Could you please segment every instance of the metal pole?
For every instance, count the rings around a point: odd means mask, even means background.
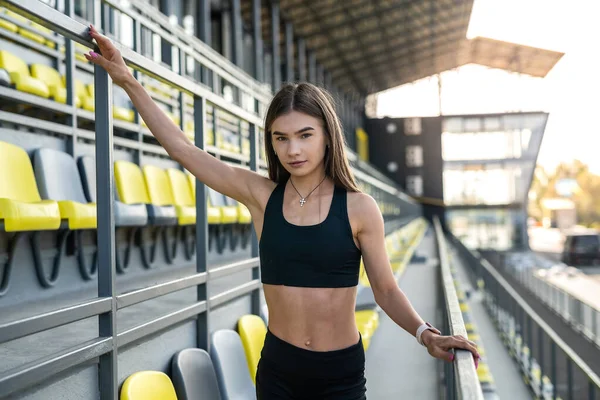
[[[199,273],[207,272],[208,234],[207,207],[207,194],[206,185],[202,182],[196,179],[196,272]],[[210,338],[209,320],[210,306],[208,299],[208,290],[209,280],[207,276],[206,282],[197,286],[197,301],[206,301],[206,311],[198,315],[197,320],[197,346],[209,352]],[[204,98],[194,96],[194,112],[195,144],[198,148],[205,149],[205,140],[206,102]],[[212,132],[216,132],[215,128]]]
[[[77,135],[77,123],[75,81],[75,56],[74,43],[72,40],[65,38],[65,76],[66,78],[67,104],[71,106],[71,114],[68,118],[68,123],[72,128],[72,135],[68,140],[68,147],[67,151],[75,158],[77,157],[77,144],[78,140]],[[74,0],[65,0],[65,14],[72,19],[74,15]]]
[[[232,59],[234,64],[242,68],[243,68],[244,64],[244,57],[243,48],[244,42],[242,26],[241,5],[241,0],[231,0],[231,15],[233,36],[232,41]]]
[[[211,16],[210,18],[211,11],[210,6],[211,8],[211,0],[199,0],[197,7],[197,11],[196,34],[198,38],[210,46],[212,46],[211,29]],[[201,68],[202,72],[201,73],[202,83],[209,85],[209,72],[206,67],[202,66]]]
[[[271,24],[272,58],[272,90],[275,92],[280,88],[281,84],[280,55],[279,32],[280,18],[279,14],[280,14],[279,4],[277,0],[273,0],[271,3]]]
[[[286,69],[285,80],[290,83],[295,81],[294,68],[294,56],[293,51],[294,47],[293,30],[293,26],[291,22],[285,22],[285,47]]]
[[[309,82],[314,83],[312,84],[317,83],[316,64],[316,55],[314,51],[309,51],[308,54],[308,78]]]
[[[306,81],[307,76],[306,75],[306,43],[303,38],[299,38],[297,42],[298,52],[298,56],[297,60],[298,64],[298,73],[299,81]]]
[[[250,169],[255,172],[257,172],[259,167],[259,136],[258,127],[251,122],[249,127],[250,145]],[[251,293],[251,313],[255,315],[260,315],[260,288],[258,288]],[[251,257],[254,258],[259,256],[259,245],[255,230],[251,228]],[[260,279],[260,270],[259,266],[252,268],[252,280]]]
[[[261,16],[261,0],[252,0],[252,5],[253,49],[253,71],[255,79],[260,81],[264,81],[263,60],[263,44],[262,39]]]
[[[116,341],[117,329],[116,324],[115,275],[115,264],[114,231],[115,226],[113,209],[114,195],[113,177],[112,82],[107,72],[99,66],[95,66],[94,80],[95,90],[96,179],[97,196],[98,284],[98,296],[112,298],[112,306],[110,311],[99,315],[99,336],[112,338],[111,351],[99,357],[99,376],[100,400],[112,400],[118,398],[117,348]]]

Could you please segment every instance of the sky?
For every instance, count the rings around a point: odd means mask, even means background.
[[[449,114],[517,111],[522,110],[546,111],[550,114],[537,163],[551,169],[562,161],[567,161],[577,158],[588,164],[594,173],[600,174],[600,65],[600,52],[597,47],[600,36],[600,0],[475,0],[467,37],[482,36],[566,53],[545,78],[536,78],[475,65],[468,65],[453,71],[442,72],[442,113]],[[438,115],[439,107],[437,78],[433,77],[383,92],[378,96],[378,116],[423,116]]]

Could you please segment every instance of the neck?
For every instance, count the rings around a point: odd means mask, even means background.
[[[325,171],[316,171],[305,176],[296,177],[298,176],[290,176],[290,179],[295,187],[302,195],[302,196],[306,196],[321,183],[322,187],[326,182],[324,181],[325,175]]]

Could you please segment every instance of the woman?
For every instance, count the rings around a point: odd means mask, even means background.
[[[378,304],[398,325],[417,338],[433,357],[452,361],[452,347],[472,351],[476,361],[479,357],[474,344],[461,337],[443,336],[420,318],[398,286],[392,273],[385,247],[383,218],[373,198],[360,192],[355,185],[346,157],[342,129],[331,98],[325,91],[310,84],[286,85],[276,94],[267,112],[265,124],[265,143],[269,177],[223,163],[192,144],[181,130],[166,116],[129,72],[119,52],[110,42],[91,27],[90,34],[97,42],[102,55],[92,52],[85,58],[107,70],[114,82],[125,90],[149,128],[171,157],[196,176],[202,183],[248,206],[260,243],[261,277],[269,312],[269,325],[257,373],[256,386],[258,399],[365,399],[364,352],[355,321],[355,302],[361,256]]]

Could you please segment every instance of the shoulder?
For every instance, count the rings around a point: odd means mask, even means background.
[[[349,217],[356,223],[352,224],[356,226],[361,230],[366,226],[382,219],[381,212],[377,203],[372,196],[361,192],[348,192],[347,196],[348,210]]]

